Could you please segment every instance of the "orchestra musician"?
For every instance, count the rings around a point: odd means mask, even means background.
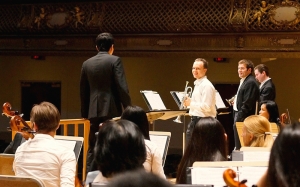
[[[55,140],[54,137],[59,126],[60,114],[57,108],[52,103],[46,102],[42,102],[32,108],[30,115],[30,120],[36,133],[33,139],[29,139],[18,147],[15,154],[15,158],[13,164],[13,169],[16,176],[30,176],[41,179],[46,187],[74,187],[75,184],[76,160],[74,152]]]
[[[196,80],[194,81],[194,85],[195,85],[193,90],[192,97],[187,97],[184,101],[184,106],[189,107],[189,114],[191,117],[191,121],[188,125],[186,133],[186,145],[188,144],[191,138],[192,132],[197,122],[203,117],[216,117],[217,112],[216,109],[216,93],[215,89],[213,85],[207,78],[206,74],[208,67],[208,63],[205,59],[201,58],[197,58],[193,64],[192,71],[193,76]]]
[[[260,96],[259,100],[260,102],[268,100],[275,101],[276,95],[276,91],[274,83],[273,83],[271,78],[269,76],[269,69],[266,65],[262,64],[258,64],[254,69],[255,77],[260,84],[259,88],[260,92]]]
[[[276,138],[271,150],[269,162],[268,169],[265,175],[258,181],[257,186],[260,187],[296,187],[300,185],[300,161],[298,160],[300,157],[300,123],[296,122],[290,125],[286,125],[278,135]]]
[[[244,146],[255,147],[271,147],[273,144],[274,140],[271,133],[271,126],[269,122],[265,117],[257,115],[251,115],[244,120],[243,124],[242,134],[244,145]]]
[[[257,107],[257,102],[259,98],[259,88],[254,76],[252,75],[254,68],[253,62],[247,59],[243,59],[238,62],[238,74],[241,79],[240,80],[240,84],[233,102],[233,109],[234,121],[233,128],[235,145],[235,149],[238,150],[242,147],[241,146],[236,126],[236,122],[243,122],[245,118],[251,115],[254,115],[256,111]]]

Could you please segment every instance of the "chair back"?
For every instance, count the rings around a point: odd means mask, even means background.
[[[14,170],[13,172],[13,168],[14,154],[0,154],[0,175],[15,175]]]
[[[36,178],[30,177],[23,177],[7,175],[0,175],[0,182],[1,186],[10,187],[45,187],[45,186],[41,180]]]

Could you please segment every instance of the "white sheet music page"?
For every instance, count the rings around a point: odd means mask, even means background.
[[[166,110],[166,108],[159,94],[156,92],[148,91],[150,92],[144,92],[144,94],[148,101],[153,111],[154,110]]]
[[[56,139],[55,141],[59,142],[61,144],[68,149],[74,150],[76,143],[76,141],[68,140]]]
[[[221,108],[226,108],[226,107],[218,91],[216,91],[216,105],[218,109]]]
[[[240,181],[246,179],[247,181],[246,185],[249,186],[255,185],[260,179],[267,170],[267,167],[261,167],[255,166],[257,167],[245,166],[240,166],[239,169],[239,179]]]
[[[269,161],[270,153],[270,151],[243,151],[243,161]]]
[[[150,139],[152,143],[153,142],[158,148],[159,152],[163,159],[164,159],[164,156],[167,144],[168,136],[162,135],[150,135]]]
[[[223,179],[223,172],[228,168],[222,167],[196,167],[198,168],[193,168],[191,171],[192,184],[212,184],[216,187],[221,187],[226,186],[226,184]],[[233,169],[236,170],[236,167]]]

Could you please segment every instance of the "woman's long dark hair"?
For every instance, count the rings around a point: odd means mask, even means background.
[[[266,108],[269,114],[269,122],[272,122],[277,124],[280,123],[278,106],[277,105],[274,101],[268,100],[264,101],[263,102],[262,100],[261,105],[264,104],[266,105]]]
[[[143,135],[144,135],[145,139],[150,140],[149,131],[149,126],[148,119],[146,113],[141,107],[137,106],[127,106],[123,112],[121,116],[121,119],[125,119],[133,122],[138,126]]]
[[[187,184],[186,177],[186,172],[187,168],[192,166],[195,161],[223,161],[227,160],[227,156],[228,152],[227,147],[227,142],[225,136],[225,131],[223,127],[220,122],[216,119],[212,117],[202,117],[195,126],[189,143],[186,148],[185,152],[178,167],[176,183],[181,184]]]
[[[299,162],[300,156],[300,123],[298,122],[291,125],[288,125],[284,127],[275,140],[275,141],[271,150],[267,176],[266,181],[267,186],[272,187],[296,187],[300,186],[300,160]]]

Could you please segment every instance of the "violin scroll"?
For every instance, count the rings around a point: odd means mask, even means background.
[[[223,177],[224,181],[228,187],[248,187],[244,184],[248,181],[246,180],[242,180],[241,182],[237,181],[234,180],[234,179],[236,176],[236,172],[231,169],[226,169],[223,173]]]

